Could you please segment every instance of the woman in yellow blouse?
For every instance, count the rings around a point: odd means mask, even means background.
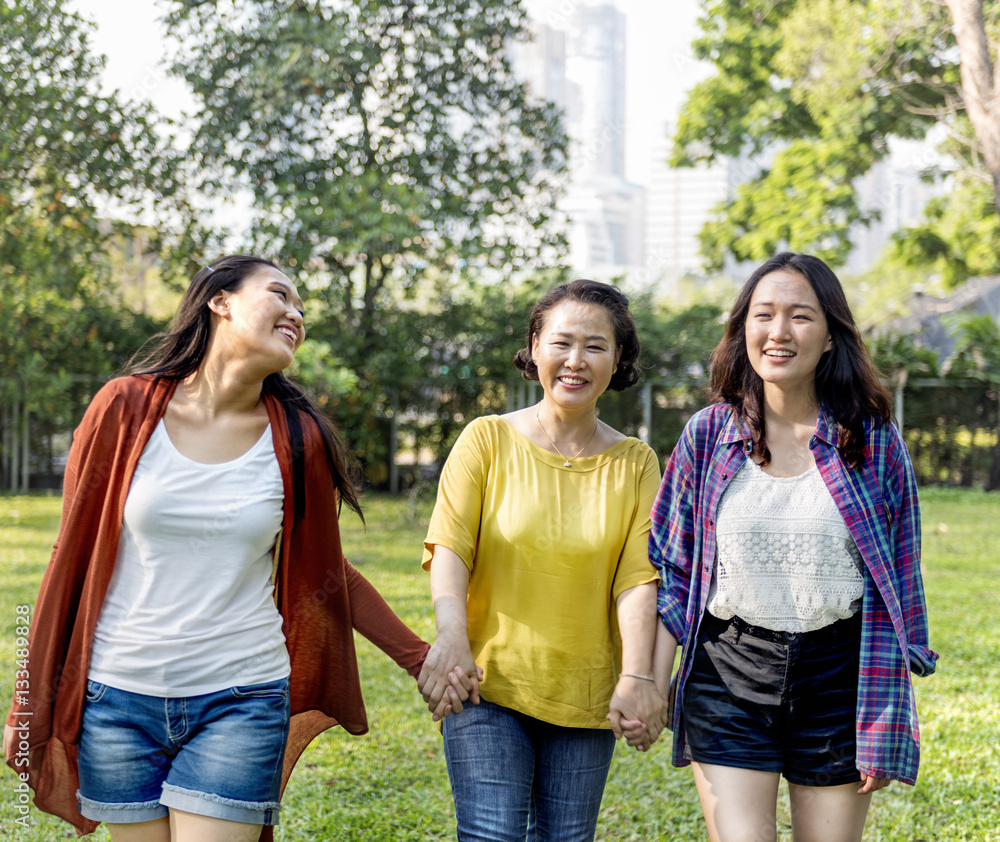
[[[530,832],[535,842],[592,840],[616,737],[643,751],[657,738],[665,719],[664,703],[651,679],[657,575],[648,558],[649,514],[659,482],[658,460],[647,444],[622,434],[597,419],[596,402],[606,389],[622,390],[637,383],[639,343],[626,296],[610,285],[580,279],[556,288],[535,304],[530,316],[527,343],[514,359],[525,379],[540,381],[544,395],[539,404],[504,415],[477,419],[463,431],[444,467],[425,545],[423,564],[430,572],[438,635],[418,682],[432,712],[462,683],[476,703],[443,721],[443,734],[460,840],[524,841]]]

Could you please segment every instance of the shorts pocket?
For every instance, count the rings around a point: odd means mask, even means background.
[[[229,689],[234,698],[286,698],[288,695],[288,678],[283,678],[278,680],[259,684],[233,687]]]
[[[108,686],[98,682],[88,679],[86,683],[86,703],[95,703],[100,701],[106,693]]]

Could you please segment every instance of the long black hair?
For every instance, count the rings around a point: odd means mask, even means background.
[[[759,282],[768,274],[781,270],[795,271],[808,281],[821,305],[832,341],[832,348],[822,354],[815,373],[816,395],[832,414],[838,432],[838,447],[850,468],[857,468],[864,459],[864,417],[871,417],[879,426],[891,420],[890,395],[863,341],[838,278],[826,263],[814,256],[783,252],[774,256],[754,271],[738,294],[726,325],[724,336],[713,353],[710,388],[714,400],[731,404],[750,428],[755,452],[766,463],[771,460],[766,441],[763,381],[750,365],[746,348],[745,327],[752,296]]]
[[[181,380],[196,372],[203,362],[209,343],[212,314],[207,304],[221,291],[236,292],[247,278],[265,266],[281,271],[272,261],[256,256],[239,254],[222,257],[200,270],[194,277],[167,332],[156,337],[132,357],[127,373]],[[276,397],[284,410],[290,436],[296,521],[301,518],[305,509],[305,456],[302,415],[311,418],[321,434],[328,466],[340,500],[345,503],[363,519],[358,493],[361,483],[361,475],[357,460],[344,441],[338,429],[303,390],[286,378],[281,371],[269,375],[263,380],[262,393]]]

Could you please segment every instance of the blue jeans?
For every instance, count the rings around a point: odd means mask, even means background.
[[[162,698],[133,693],[88,680],[78,757],[80,812],[89,819],[113,823],[145,822],[168,816],[168,808],[231,821],[264,825],[278,824],[280,780],[289,724],[288,678],[191,697]]]
[[[443,721],[444,748],[456,809],[458,837],[461,842],[590,842],[594,838],[602,795],[616,744],[611,730],[561,727],[547,723],[484,700],[478,705],[467,705],[462,714],[454,714]]]

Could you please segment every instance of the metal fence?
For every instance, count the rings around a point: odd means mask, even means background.
[[[516,379],[501,381],[472,378],[446,381],[420,380],[389,391],[379,426],[387,444],[385,464],[368,464],[371,485],[396,492],[434,479],[462,428],[476,416],[505,413],[535,403],[542,396],[538,384]],[[896,394],[896,412],[921,485],[987,486],[998,467],[997,431],[1000,389],[977,381],[911,380]],[[28,413],[26,401],[10,389],[0,407],[0,489],[10,492],[59,487],[72,427],[78,420],[90,392],[100,384],[81,384],[82,394],[73,396],[77,418],[59,425],[50,418]],[[703,382],[695,379],[677,381],[649,380],[626,392],[607,392],[598,403],[600,417],[614,428],[648,442],[664,463],[691,415],[707,402]]]

